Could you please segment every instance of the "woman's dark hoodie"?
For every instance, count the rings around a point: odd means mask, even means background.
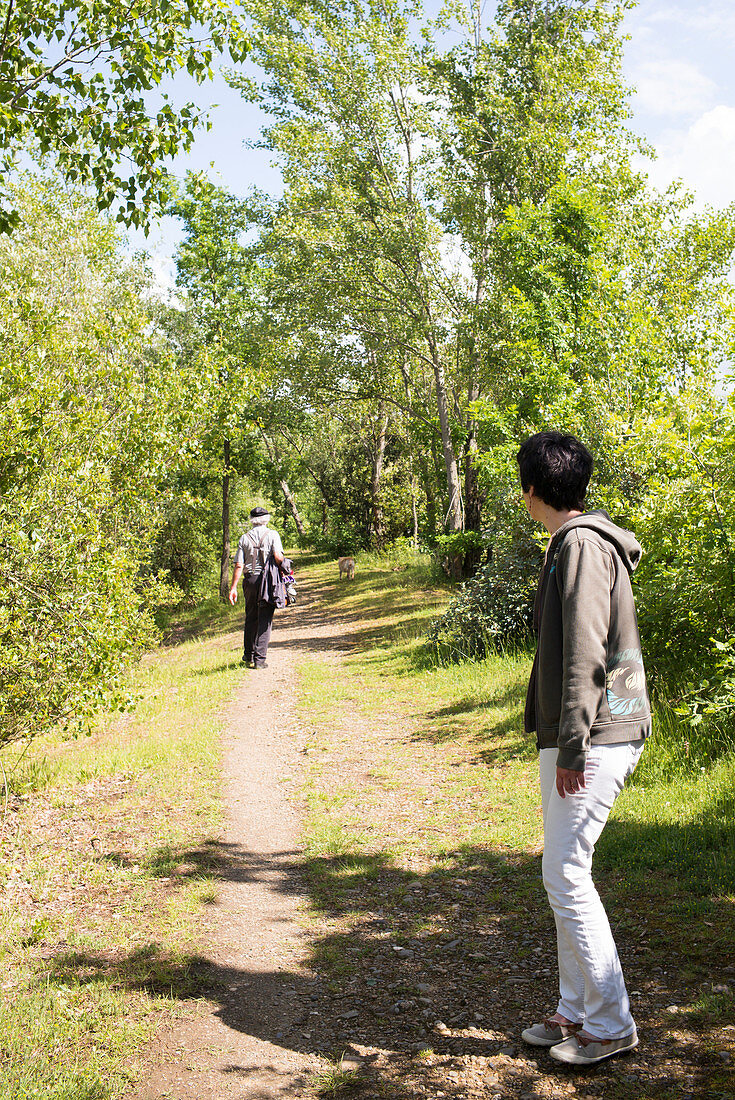
[[[640,740],[651,732],[651,718],[630,576],[640,561],[642,549],[631,533],[616,526],[603,510],[587,512],[567,522],[551,537],[537,593],[534,614],[538,644],[528,689],[525,713],[525,729],[536,733],[538,748],[559,746],[558,766],[583,772],[590,744],[609,744]]]

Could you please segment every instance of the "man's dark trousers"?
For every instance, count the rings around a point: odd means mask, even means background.
[[[244,580],[243,587],[245,602],[244,653],[243,658],[246,662],[253,661],[256,667],[261,666],[265,663],[270,637],[275,606],[261,601],[259,597],[261,578],[258,576],[252,580]]]

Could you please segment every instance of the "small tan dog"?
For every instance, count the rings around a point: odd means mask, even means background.
[[[340,581],[344,574],[349,580],[354,580],[355,574],[355,560],[351,557],[342,557],[338,558],[339,574]]]

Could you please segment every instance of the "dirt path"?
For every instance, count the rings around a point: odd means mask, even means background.
[[[619,939],[643,1038],[640,1050],[587,1071],[555,1066],[547,1054],[519,1043],[520,1029],[556,1000],[552,920],[540,886],[537,853],[466,841],[453,818],[474,821],[472,806],[456,813],[456,798],[477,798],[476,816],[493,811],[497,779],[492,754],[484,761],[474,738],[420,736],[424,713],[414,713],[416,700],[387,696],[365,716],[360,699],[371,684],[343,667],[343,653],[367,644],[401,613],[371,600],[322,602],[316,582],[292,614],[280,615],[264,672],[243,671],[243,689],[231,710],[226,761],[227,834],[201,853],[221,885],[198,975],[201,999],[186,1003],[190,1014],[162,1034],[150,1054],[145,1080],[127,1100],[265,1100],[315,1097],[313,1074],[326,1068],[325,1056],[354,1051],[355,1079],[332,1080],[336,1093],[366,1100],[677,1100],[735,1100],[731,1027],[724,1018],[698,1031],[677,1008],[734,980],[735,968],[722,958],[693,969],[692,959],[677,959],[668,943],[649,947],[646,916],[616,902],[613,918],[636,933]],[[298,850],[300,788],[306,780],[314,794],[339,810],[331,820],[362,837],[357,847],[324,846],[307,858]],[[302,728],[294,708],[296,669],[306,656],[319,658],[312,728]],[[457,767],[471,768],[471,784],[456,794]],[[300,687],[306,701],[316,671],[311,666]],[[441,837],[441,857],[434,858],[433,833]],[[405,835],[416,841],[408,851],[399,849]],[[313,908],[306,918],[307,881]],[[233,656],[240,636],[232,636]]]
[[[150,1066],[128,1100],[154,1100],[171,1097],[177,1100],[263,1100],[309,1095],[309,1079],[321,1064],[316,1055],[300,1050],[293,1040],[294,1031],[307,1036],[310,990],[319,980],[304,967],[306,948],[299,912],[306,900],[297,870],[299,823],[298,803],[294,793],[299,781],[304,739],[293,716],[294,680],[300,653],[312,649],[340,650],[339,625],[325,620],[314,593],[301,594],[297,614],[283,612],[278,618],[265,670],[243,670],[243,685],[229,716],[225,758],[226,833],[220,842],[208,845],[208,859],[215,867],[220,886],[211,928],[211,939],[198,976],[206,999],[192,1004],[192,1015],[162,1032],[149,1054]],[[232,642],[239,646],[240,634]]]

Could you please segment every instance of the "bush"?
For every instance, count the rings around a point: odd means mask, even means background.
[[[344,520],[336,520],[331,524],[328,532],[321,536],[313,538],[312,544],[317,551],[336,558],[342,556],[353,555],[362,549],[366,548],[366,541],[364,535],[357,526]]]
[[[484,657],[488,651],[499,645],[522,642],[529,636],[532,625],[533,604],[542,556],[539,546],[527,535],[515,543],[497,544],[492,548],[490,560],[480,568],[473,578],[462,585],[458,593],[442,616],[431,625],[429,636],[441,660],[458,660]]]
[[[17,201],[24,223],[11,237],[0,239],[0,563],[0,744],[31,737],[59,724],[73,725],[102,705],[129,705],[125,676],[131,662],[157,637],[149,609],[162,592],[158,576],[149,566],[150,545],[159,519],[155,483],[174,442],[165,434],[176,395],[166,363],[155,364],[142,275],[122,260],[114,231],[85,201],[38,181],[17,190]]]

